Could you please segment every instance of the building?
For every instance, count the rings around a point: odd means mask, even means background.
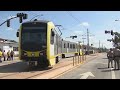
[[[15,56],[18,56],[19,52],[18,51],[18,42],[17,42],[13,40],[4,39],[0,38],[0,47],[3,51],[4,49],[6,53],[7,52],[10,50],[10,51],[13,50],[15,54]]]

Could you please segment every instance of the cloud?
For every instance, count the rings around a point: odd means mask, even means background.
[[[15,29],[8,27],[7,30],[9,31],[13,31]]]
[[[87,22],[83,22],[79,25],[81,26],[85,26],[89,27],[91,25]]]

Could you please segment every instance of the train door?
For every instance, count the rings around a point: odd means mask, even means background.
[[[50,50],[50,55],[53,56],[55,55],[54,48],[55,50],[54,46],[55,42],[55,34],[54,29],[51,29],[51,39],[50,43],[51,41]]]

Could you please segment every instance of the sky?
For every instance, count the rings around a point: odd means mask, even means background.
[[[56,25],[61,25],[63,26],[63,30],[61,27],[62,35],[61,37],[66,40],[77,42],[80,41],[82,42],[83,41],[82,38],[87,38],[87,29],[88,29],[90,36],[89,40],[90,46],[92,43],[94,47],[99,47],[99,40],[100,42],[100,46],[101,48],[103,44],[103,47],[110,48],[113,46],[112,43],[113,42],[108,42],[107,39],[111,39],[113,37],[109,34],[104,34],[105,30],[111,30],[120,32],[120,21],[115,21],[116,19],[120,19],[120,11],[0,11],[0,23],[4,22],[7,19],[11,17],[16,16],[17,13],[27,13],[28,15],[28,19],[23,21],[24,22],[31,20],[34,17],[38,15],[40,15],[35,19],[42,19],[51,21]],[[9,39],[18,41],[18,38],[16,37],[16,33],[20,26],[19,20],[18,18],[16,19],[11,20],[11,26],[9,27],[6,26],[6,22],[4,25],[0,26],[0,30],[1,30],[0,34],[0,38]],[[79,36],[75,39],[67,38],[68,37],[73,36],[71,35],[75,35]],[[87,44],[87,39],[84,39],[84,44]]]

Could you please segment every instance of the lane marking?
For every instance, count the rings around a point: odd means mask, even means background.
[[[90,76],[95,77],[91,72],[85,72],[87,73],[79,74],[83,76],[79,79],[87,79],[89,75]]]
[[[112,79],[116,79],[115,75],[115,71],[114,73],[113,68],[111,68],[111,71]]]

